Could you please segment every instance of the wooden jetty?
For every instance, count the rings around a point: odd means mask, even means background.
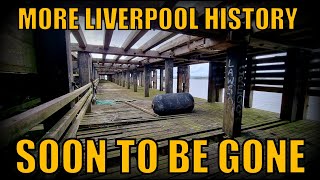
[[[74,138],[84,141],[88,139],[107,139],[107,155],[108,169],[106,174],[87,174],[83,171],[73,175],[66,175],[72,178],[109,178],[113,177],[132,178],[253,178],[261,177],[268,178],[291,177],[291,174],[268,174],[264,171],[257,174],[248,174],[242,170],[239,174],[223,174],[218,171],[217,147],[222,140],[229,138],[235,139],[241,143],[250,138],[264,140],[268,138],[281,139],[305,139],[305,144],[302,149],[306,154],[300,165],[306,167],[306,173],[301,176],[317,174],[319,161],[319,131],[320,121],[308,120],[307,113],[310,108],[309,97],[320,97],[320,58],[319,31],[314,26],[314,19],[307,3],[278,1],[263,2],[245,1],[194,1],[190,2],[178,1],[138,1],[134,3],[122,2],[95,1],[95,2],[78,2],[77,7],[121,7],[127,8],[136,7],[142,8],[149,7],[157,8],[195,7],[197,12],[196,20],[199,24],[199,30],[171,28],[165,31],[160,29],[158,20],[150,24],[151,28],[157,30],[154,36],[143,43],[140,40],[154,30],[131,30],[120,46],[112,45],[111,40],[121,38],[115,35],[120,29],[104,30],[100,38],[104,41],[99,45],[90,43],[81,23],[79,30],[44,30],[34,31],[18,30],[16,6],[1,33],[0,79],[2,83],[0,97],[0,148],[5,170],[9,174],[16,175],[16,142],[21,139],[30,139],[38,143],[44,139],[51,138],[61,144],[67,139]],[[205,28],[203,7],[227,8],[227,7],[257,7],[278,8],[299,7],[294,29],[287,29],[289,23],[284,21],[284,29],[280,30],[265,29],[211,30]],[[190,65],[209,62],[208,95],[207,100],[196,98],[194,112],[167,116],[157,116],[151,108],[151,101],[156,94],[173,93],[173,68],[177,67],[177,92],[190,92]],[[194,139],[208,139],[210,143],[205,149],[209,154],[209,158],[202,163],[209,165],[210,174],[195,174],[191,172],[182,174],[168,174],[168,139],[183,139],[189,143]],[[137,170],[136,148],[131,149],[132,159],[132,174],[120,174],[120,150],[112,140],[120,138],[134,138],[138,140],[145,138],[152,138],[157,141],[160,154],[158,171],[149,175],[143,175]],[[280,114],[252,108],[253,91],[282,93]],[[37,6],[64,7],[75,7],[74,2],[67,2],[37,4]],[[29,176],[48,176],[37,171]],[[92,54],[100,54],[102,58],[94,58]],[[60,171],[52,176],[64,176]],[[84,8],[78,14],[85,16]],[[158,73],[159,72],[159,90],[157,89]],[[73,36],[77,43],[70,43]],[[33,6],[31,2],[22,6]],[[316,102],[314,109],[320,107]],[[114,59],[107,56],[114,55]]]

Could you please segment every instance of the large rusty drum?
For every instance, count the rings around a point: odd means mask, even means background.
[[[194,107],[194,99],[192,95],[188,93],[171,93],[167,94],[157,95],[154,98],[152,103],[152,107],[155,113],[159,115],[168,115],[186,113],[192,112]]]

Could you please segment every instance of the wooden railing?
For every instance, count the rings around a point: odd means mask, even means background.
[[[252,60],[252,68],[251,66],[252,73],[251,77],[252,77],[251,83],[253,86],[252,85],[252,90],[259,91],[271,92],[282,93],[283,89],[285,70],[285,64],[286,56],[276,56],[274,57],[266,58],[262,59],[258,59]],[[267,72],[265,71],[270,71],[271,70],[274,72]],[[278,63],[279,64],[274,64],[274,63]]]
[[[96,87],[99,81],[97,78],[92,84],[91,82],[82,87],[62,96],[61,96],[50,101],[28,110],[20,114],[14,116],[10,118],[4,120],[0,123],[1,137],[0,148],[4,147],[13,142],[24,135],[28,132],[34,127],[39,124],[71,102],[77,98],[84,94],[78,102],[40,139],[48,138],[52,138],[57,140],[71,138],[75,137],[76,132],[79,126],[80,122],[84,115],[87,109],[91,102],[93,95],[93,83]]]
[[[308,95],[311,96],[320,96],[320,62],[319,57],[315,57],[317,58],[312,59],[309,64],[308,71]]]

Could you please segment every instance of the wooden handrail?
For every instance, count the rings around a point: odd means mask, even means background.
[[[87,100],[87,99],[92,92],[92,91],[91,87],[84,96],[76,103],[74,107],[67,112],[49,131],[42,137],[40,141],[47,138],[52,138],[58,141],[64,133],[70,124]]]
[[[66,133],[61,142],[63,142],[68,139],[70,138],[74,138],[76,137],[76,133],[79,127],[80,123],[84,116],[87,110],[93,96],[92,93],[89,97],[81,110],[75,120],[72,124],[71,126]]]
[[[69,93],[54,99],[50,101],[28,110],[22,113],[9,118],[4,120],[0,123],[1,135],[0,144],[0,148],[6,146],[10,143],[22,136],[35,126],[39,124],[56,112],[72,101],[88,89],[92,87],[92,83],[90,82],[84,86]],[[97,85],[100,79],[96,79],[94,82],[95,85]]]

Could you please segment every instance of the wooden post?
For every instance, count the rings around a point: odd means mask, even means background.
[[[161,67],[160,72],[160,80],[159,84],[160,82],[160,88],[159,86],[160,91],[163,91],[163,79],[164,81],[163,76],[163,70]]]
[[[91,55],[89,53],[85,52],[78,52],[78,57],[79,75],[79,81],[81,86],[83,86],[91,82],[90,80],[91,78],[91,72],[90,74],[91,69],[90,64],[92,64],[92,62]],[[91,111],[91,102],[90,105],[88,107],[86,112],[90,113]]]
[[[183,92],[183,86],[182,88],[183,84],[183,80],[182,82],[183,74],[183,68],[182,66],[178,66],[177,69],[177,93],[179,93]]]
[[[150,76],[149,67],[151,66],[148,64],[147,63],[144,67],[144,83],[145,97],[149,97],[149,90]]]
[[[130,73],[128,70],[126,73],[127,85],[127,89],[130,89]]]
[[[125,87],[126,73],[124,72],[122,72],[122,86]]]
[[[285,72],[283,90],[280,117],[283,120],[287,120],[294,121],[304,119],[306,112],[305,104],[307,103],[307,91],[308,85],[307,87],[308,75],[308,63],[311,57],[308,57],[308,53],[304,51],[299,49],[294,48],[287,51],[287,57],[285,63]]]
[[[153,89],[157,89],[157,71],[156,68],[153,72]]]
[[[173,93],[173,59],[165,59],[165,92],[168,93]]]
[[[134,70],[132,74],[133,76],[133,80],[134,92],[137,92],[137,85],[138,87],[137,80],[137,70]]]
[[[185,92],[189,92],[189,87],[190,71],[190,67],[188,66],[179,66],[177,72],[178,76],[177,74],[177,93]]]
[[[152,87],[153,83],[153,70],[150,70],[149,74],[150,72],[150,79],[149,88],[154,88]]]
[[[139,83],[141,84],[139,84],[142,88],[143,86],[143,72],[139,72],[139,80],[140,78]]]
[[[145,72],[143,70],[142,75],[142,81],[140,82],[142,82],[141,86],[144,87],[145,85]]]
[[[90,75],[91,75],[90,70],[90,66],[89,66],[91,59],[90,54],[86,52],[78,52],[78,59],[79,73],[79,77],[80,85],[83,86],[89,83],[91,78]]]
[[[246,72],[245,76],[246,76],[245,86],[245,90],[244,105],[245,108],[251,108],[252,106],[253,97],[253,93],[252,86],[253,88],[252,79],[252,57],[250,56],[248,56],[246,62]]]
[[[244,80],[245,69],[244,65],[246,56],[246,48],[245,44],[240,46],[237,46],[227,49],[227,60],[225,76],[225,90],[224,103],[223,126],[223,130],[226,134],[232,138],[235,137],[240,136],[241,132],[242,108],[243,104],[243,100]]]
[[[225,70],[224,64],[215,62],[209,62],[209,68],[208,87],[208,96],[207,101],[210,102],[222,102],[222,96],[224,81],[224,68]]]
[[[32,38],[29,40],[34,40],[35,54],[36,57],[33,57],[31,51],[29,57],[24,57],[23,54],[24,53],[13,51],[12,54],[17,54],[22,56],[17,57],[17,60],[28,58],[30,59],[35,58],[36,60],[37,73],[39,77],[39,82],[41,82],[38,95],[40,96],[43,103],[73,91],[74,89],[73,84],[73,69],[71,52],[70,43],[70,30],[63,31],[48,30],[44,31],[38,31],[34,32],[34,39]],[[69,106],[65,106],[62,110],[44,121],[44,125],[45,131],[50,129],[57,121],[60,115],[64,115],[74,104],[73,100]],[[15,44],[11,46],[14,47],[22,44]],[[28,41],[24,42],[29,46]],[[22,42],[23,38],[18,40]],[[18,42],[16,39],[14,42]],[[55,46],[58,44],[60,46]]]

